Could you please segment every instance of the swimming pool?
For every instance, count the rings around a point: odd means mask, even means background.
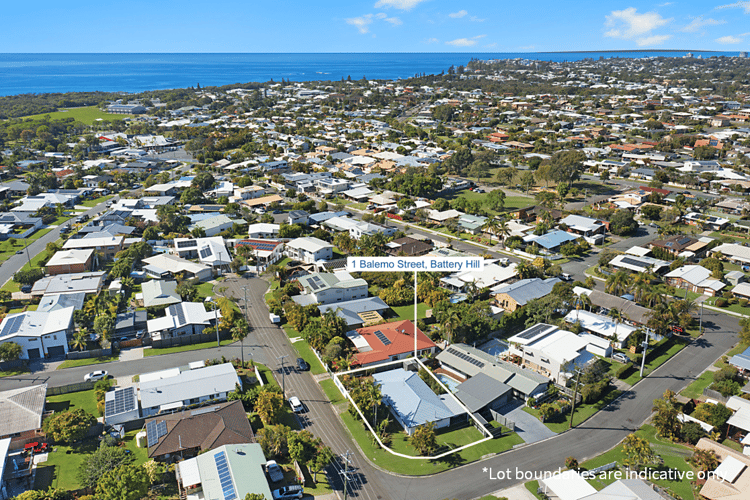
[[[444,374],[436,374],[436,377],[448,388],[450,392],[454,393],[456,388],[459,384],[459,382],[448,376]]]

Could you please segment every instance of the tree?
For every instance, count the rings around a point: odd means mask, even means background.
[[[79,467],[77,475],[78,479],[83,486],[90,488],[95,488],[98,481],[104,474],[120,466],[130,464],[134,462],[135,458],[132,453],[128,453],[127,449],[116,446],[103,446],[100,444],[99,448],[93,453],[86,456],[84,460]]]
[[[535,183],[534,174],[530,171],[526,171],[521,177],[520,181],[520,185],[524,190],[527,195],[529,191],[534,185]]]
[[[707,434],[703,429],[699,423],[690,421],[683,424],[681,430],[681,436],[684,441],[694,445],[699,440]]]
[[[15,497],[15,500],[66,500],[70,497],[68,491],[50,488],[45,491],[35,490],[27,490]]]
[[[87,344],[87,336],[85,329],[79,331],[74,334],[74,338],[71,342],[71,347],[80,351],[82,351],[86,348]]]
[[[331,449],[321,443],[317,450],[313,459],[308,465],[309,470],[313,473],[313,481],[317,483],[317,474],[333,461],[334,455]]]
[[[255,410],[265,425],[266,424],[273,424],[277,423],[283,409],[284,404],[284,400],[281,394],[275,390],[265,389],[259,393],[255,403]]]
[[[94,331],[106,340],[110,340],[110,338],[114,332],[115,324],[115,320],[112,316],[107,314],[103,314],[96,317],[94,321]]]
[[[570,456],[565,459],[565,465],[568,469],[573,470],[574,470],[578,469],[579,465],[578,461],[575,457],[571,456]]]
[[[557,410],[555,406],[549,403],[545,403],[540,406],[539,411],[541,418],[542,422],[545,422],[552,418],[557,412]]]
[[[634,220],[632,211],[624,209],[619,209],[610,219],[610,231],[614,234],[622,236],[630,234],[637,229],[638,223]]]
[[[43,431],[55,441],[62,443],[71,443],[83,439],[86,435],[90,427],[96,423],[95,417],[81,409],[67,411],[56,413],[46,419],[43,424]]]
[[[244,500],[267,500],[264,494],[260,493],[247,493],[244,498]]]
[[[150,481],[147,472],[142,466],[136,465],[123,465],[105,473],[99,480],[96,488],[97,498],[101,500],[139,500],[145,497],[148,491],[150,485]]]
[[[670,390],[666,390],[661,399],[654,399],[652,410],[655,414],[652,420],[652,423],[656,429],[659,436],[673,441],[680,433],[681,427],[681,423],[678,419],[678,415],[681,413],[677,406],[676,402],[675,393]]]
[[[234,326],[231,331],[232,339],[236,341],[239,340],[241,343],[241,359],[244,366],[244,340],[247,336],[249,332],[249,326],[244,318],[241,318],[235,321]]]
[[[627,456],[623,460],[623,464],[637,470],[640,466],[653,464],[657,461],[657,456],[646,439],[640,437],[635,434],[630,434],[623,440],[622,447],[622,452]]]
[[[44,270],[39,268],[34,268],[26,270],[22,269],[17,272],[12,276],[14,281],[23,285],[31,285],[33,284],[44,276]]]
[[[14,361],[20,358],[23,351],[21,345],[11,341],[0,344],[0,360],[5,361]]]
[[[291,429],[287,426],[279,424],[280,425],[266,425],[257,432],[258,442],[261,446],[266,457],[278,458],[284,456],[287,452],[287,448],[288,438],[291,433]]]
[[[707,473],[716,469],[719,464],[719,460],[714,450],[712,449],[696,449],[690,459],[690,463],[700,472]]]
[[[176,292],[184,302],[193,302],[198,296],[198,291],[196,287],[192,284],[186,281],[178,282],[178,285],[175,290]]]
[[[428,422],[415,428],[410,438],[411,445],[423,456],[429,456],[437,447],[436,435],[434,430],[435,426],[435,422]]]

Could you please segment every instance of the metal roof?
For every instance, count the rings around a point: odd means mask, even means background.
[[[184,371],[174,376],[140,383],[141,402],[144,409],[158,407],[170,403],[187,401],[195,398],[233,391],[237,384],[241,384],[234,368],[231,363],[217,365]]]

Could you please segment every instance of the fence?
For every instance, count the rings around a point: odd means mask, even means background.
[[[120,347],[121,348],[138,347],[142,346],[143,343],[141,339],[129,339],[131,340],[123,341],[119,341],[118,343]]]
[[[62,386],[54,387],[48,387],[46,393],[47,396],[51,396],[84,391],[91,390],[94,388],[95,382],[91,381],[86,382],[76,383]]]
[[[705,388],[702,394],[708,398],[714,399],[724,404],[730,399],[726,397],[717,391],[707,388]]]
[[[499,423],[512,431],[515,431],[515,422],[507,418],[501,414],[495,411],[494,409],[490,408],[490,413],[494,421]]]
[[[212,335],[205,333],[190,335],[186,335],[156,340],[152,340],[152,346],[154,349],[167,348],[171,347],[189,345],[205,343],[215,341],[215,333],[211,327]],[[225,340],[229,337],[229,333],[225,332],[220,333],[220,339]]]
[[[572,398],[574,393],[574,389],[568,388],[561,385],[555,384],[554,387],[558,389],[558,391],[564,394],[570,398]],[[581,385],[579,385],[579,390],[576,395],[576,399],[575,403],[580,405],[582,398],[580,393]],[[550,391],[547,391],[547,394],[551,394]]]
[[[0,371],[7,371],[11,370],[15,368],[26,367],[26,360],[16,359],[18,360],[6,361],[0,362]]]
[[[112,349],[111,348],[107,349],[97,349],[85,351],[69,351],[67,354],[67,359],[83,359],[103,357],[112,355]]]

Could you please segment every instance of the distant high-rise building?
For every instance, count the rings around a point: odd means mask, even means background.
[[[742,51],[744,52],[740,52],[738,56],[740,58],[747,58],[748,56],[748,52]]]

